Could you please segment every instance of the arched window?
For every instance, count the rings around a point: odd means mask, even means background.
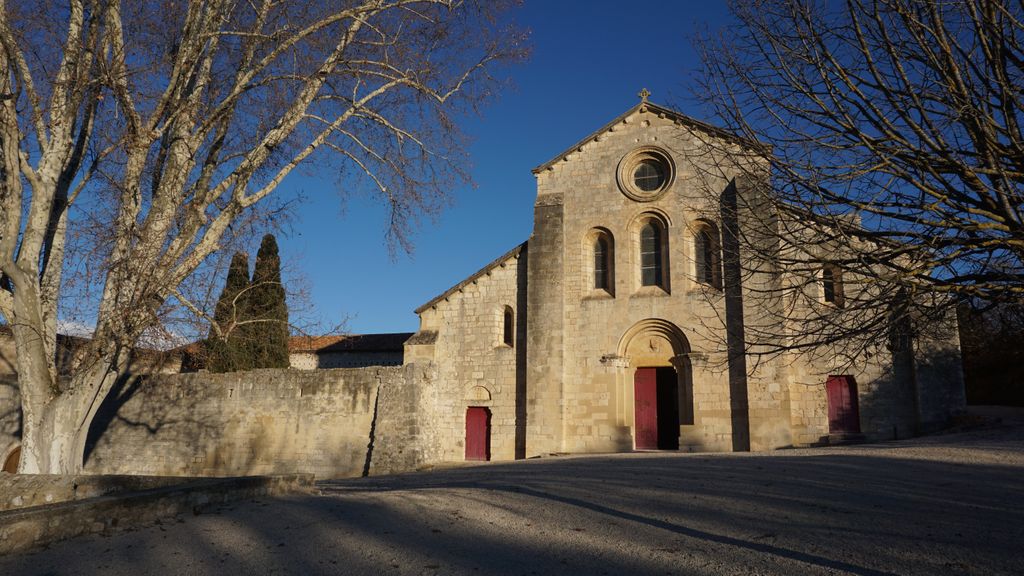
[[[662,236],[662,229],[655,221],[649,221],[642,227],[640,234],[641,286],[663,286]]]
[[[712,242],[706,230],[700,230],[695,237],[696,259],[696,277],[698,282],[706,284],[712,284],[713,280],[713,247]]]
[[[610,277],[611,268],[610,263],[611,252],[607,238],[602,235],[597,237],[593,246],[594,270],[593,289],[609,290],[611,286]]]
[[[695,263],[695,277],[697,282],[716,288],[721,288],[721,257],[717,230],[712,224],[704,222],[694,235]]]
[[[511,307],[506,306],[504,311],[503,320],[503,343],[510,347],[514,345],[514,336],[515,330],[514,313]]]
[[[598,298],[614,296],[615,288],[615,240],[612,234],[608,229],[601,227],[593,227],[582,238],[581,248],[582,298]]]
[[[822,270],[823,296],[824,301],[835,305],[842,308],[844,299],[841,272],[835,265],[825,265]]]

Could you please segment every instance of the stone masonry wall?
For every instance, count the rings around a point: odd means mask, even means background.
[[[356,352],[344,351],[346,352],[292,352],[289,356],[290,368],[308,370],[321,369],[378,366],[400,366],[403,362],[402,353],[393,351],[378,351]]]
[[[359,476],[367,465],[367,453],[376,412],[401,414],[401,407],[380,409],[377,393],[383,388],[388,399],[400,396],[405,387],[405,367],[308,371],[290,370],[261,370],[223,374],[197,373],[132,378],[106,402],[94,422],[91,437],[95,437],[91,450],[87,448],[86,469],[87,473],[210,476],[292,473],[311,473],[320,478]],[[386,423],[378,423],[377,432],[411,444],[414,423],[404,418],[385,418]],[[376,454],[388,463],[380,469],[393,469],[406,462],[413,467],[415,458],[404,460],[382,450]]]
[[[562,450],[564,419],[565,333],[564,310],[565,261],[564,254],[564,225],[565,213],[562,196],[553,193],[542,196],[538,185],[538,197],[534,211],[534,230],[528,243],[529,260],[525,274],[528,288],[526,298],[530,320],[525,333],[526,404],[525,408],[526,430],[525,454],[529,457]]]
[[[939,429],[948,424],[952,416],[966,409],[966,399],[958,323],[954,310],[949,310],[943,322],[929,334],[918,336],[915,349],[915,369],[918,415],[918,433],[926,433]]]
[[[131,377],[110,395],[93,422],[86,452],[85,473],[94,474],[221,476],[309,473],[321,478],[360,476],[366,472],[381,474],[414,470],[424,462],[424,454],[429,454],[420,439],[419,388],[430,388],[437,371],[431,364],[422,362],[399,367],[317,370],[258,370],[225,374],[195,373]],[[19,402],[16,381],[0,384],[0,457],[5,457],[18,443]]]
[[[670,366],[674,356],[692,353],[687,373],[691,397],[680,399],[679,415],[692,414],[692,418],[680,425],[681,450],[732,450],[735,416],[726,365],[724,291],[696,282],[694,238],[698,230],[710,223],[717,234],[722,228],[718,197],[732,179],[726,160],[706,149],[708,134],[699,133],[655,112],[639,111],[606,128],[597,138],[578,146],[563,159],[538,172],[538,230],[542,230],[541,208],[557,203],[564,214],[559,231],[559,278],[530,278],[532,319],[560,326],[560,381],[530,381],[550,389],[529,392],[534,397],[554,389],[562,398],[545,400],[549,406],[561,404],[562,438],[557,449],[575,452],[616,451],[633,447],[630,431],[634,428],[634,373],[637,367]],[[675,160],[675,180],[662,196],[641,203],[624,195],[617,179],[617,168],[626,156],[645,146],[663,149]],[[647,218],[663,222],[665,232],[664,287],[641,286],[639,233]],[[651,319],[667,320],[682,332],[687,350],[672,350],[662,345],[656,354],[626,354],[629,343],[623,339],[632,328]],[[608,290],[593,290],[592,235],[600,229],[612,240],[612,287]],[[534,374],[549,351],[531,343],[529,371]],[[657,347],[656,334],[636,334],[635,343]],[[538,231],[531,240],[531,270],[541,256],[534,249]],[[773,395],[785,395],[784,389],[772,385]],[[535,415],[528,415],[533,441]],[[780,436],[774,429],[766,432],[774,439]],[[540,295],[541,288],[557,294]]]
[[[493,265],[486,272],[422,313],[421,330],[437,331],[433,348],[437,373],[432,386],[415,386],[418,391],[422,425],[420,436],[428,451],[423,457],[426,461],[438,462],[463,460],[465,456],[466,412],[469,406],[486,407],[491,411],[491,458],[499,461],[516,458],[517,419],[518,359],[525,343],[525,253],[514,253]],[[513,344],[509,345],[503,342],[504,310],[512,308],[515,324]]]
[[[791,421],[794,445],[827,443],[830,434],[826,382],[830,376],[852,376],[857,386],[861,433],[869,440],[884,440],[907,437],[939,428],[948,423],[950,417],[965,406],[956,320],[952,316],[945,321],[929,326],[911,347],[893,347],[893,341],[869,342],[866,354],[862,343],[853,337],[848,343],[836,342],[783,361],[790,381]],[[831,314],[830,321],[841,325],[848,321],[854,326],[870,317],[864,303],[876,300],[880,303],[872,313],[881,316],[889,313],[885,298],[879,298],[879,284],[853,270],[843,270],[841,292],[847,301],[858,302],[851,310],[852,315],[844,318],[843,309],[825,301],[822,281],[815,278],[807,279],[807,270],[783,276],[792,288],[785,308],[790,311],[790,325],[786,328],[795,334],[806,328],[805,319]],[[817,246],[809,242],[807,269],[816,274],[814,263],[824,261],[844,248],[839,244]],[[791,234],[814,234],[790,227]]]
[[[372,440],[369,475],[387,474],[414,470],[426,463],[432,463],[434,453],[423,432],[429,423],[422,409],[422,398],[425,392],[437,385],[437,367],[429,362],[416,362],[392,370],[398,370],[400,377],[389,379],[377,388],[376,407],[376,416],[369,434]]]

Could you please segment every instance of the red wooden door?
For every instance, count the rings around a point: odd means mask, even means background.
[[[634,399],[635,409],[635,449],[658,449],[657,392],[657,373],[655,368],[637,368],[634,377],[635,391]]]
[[[483,407],[468,407],[466,414],[466,427],[465,456],[466,460],[476,460],[485,461],[490,459],[490,409]]]
[[[827,393],[829,424],[829,433],[860,433],[858,404],[856,382],[852,376],[830,376],[827,381]]]

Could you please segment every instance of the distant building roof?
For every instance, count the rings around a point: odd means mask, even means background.
[[[290,352],[306,352],[317,351],[330,345],[336,343],[345,338],[345,336],[335,335],[330,336],[293,336],[289,338],[288,347]]]
[[[289,341],[289,351],[294,352],[313,352],[317,353],[332,352],[402,352],[406,341],[414,334],[406,331],[405,333],[356,334],[340,336],[301,336],[291,337]]]

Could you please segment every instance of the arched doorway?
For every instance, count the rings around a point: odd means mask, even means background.
[[[4,462],[2,470],[5,472],[13,473],[17,473],[20,461],[21,447],[19,446],[9,453]]]
[[[661,449],[674,450],[679,448],[680,424],[693,424],[693,410],[689,343],[680,329],[670,322],[660,319],[646,319],[634,325],[620,339],[618,355],[628,361],[628,370],[633,374],[624,382],[626,395],[633,410],[627,417],[631,424],[634,449]]]

